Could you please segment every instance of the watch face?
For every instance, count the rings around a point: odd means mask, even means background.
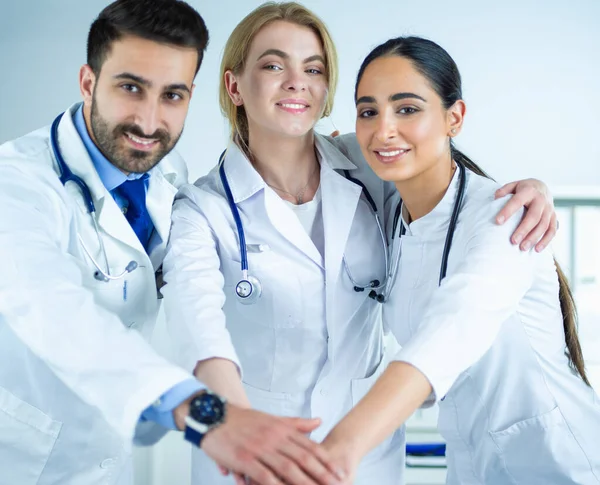
[[[224,414],[224,402],[217,396],[210,393],[205,393],[193,399],[190,405],[190,413],[191,417],[202,424],[211,425],[219,423],[223,420]]]

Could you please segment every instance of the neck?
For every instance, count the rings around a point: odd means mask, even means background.
[[[251,133],[249,142],[250,160],[267,185],[271,186],[280,197],[295,203],[307,202],[313,198],[319,184],[319,177],[318,162],[315,150],[314,134],[312,131],[302,137],[293,137],[283,138],[280,134]],[[302,194],[298,198],[297,194]]]
[[[423,217],[429,213],[437,206],[444,196],[449,186],[457,166],[448,155],[447,159],[441,160],[426,171],[410,179],[395,182],[396,188],[401,195],[404,207],[408,213],[408,217],[411,222]]]

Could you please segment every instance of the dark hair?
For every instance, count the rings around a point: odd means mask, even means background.
[[[91,26],[88,37],[87,50],[87,64],[91,67],[95,74],[99,75],[103,63],[111,48],[111,44],[126,35],[132,35],[156,42],[184,47],[194,48],[198,51],[197,73],[200,67],[209,39],[209,35],[204,21],[197,11],[185,2],[180,0],[117,0],[104,8]]]
[[[460,73],[456,64],[449,54],[440,46],[434,42],[420,37],[410,36],[391,39],[372,50],[363,62],[358,73],[355,88],[355,102],[357,98],[358,86],[367,67],[375,60],[381,57],[397,56],[410,60],[417,71],[427,79],[431,87],[441,99],[445,109],[449,109],[455,103],[462,98],[462,85]],[[577,312],[573,296],[566,277],[556,260],[555,264],[559,282],[559,297],[568,356],[571,367],[576,370],[586,384],[590,385],[586,375],[583,356],[577,333]],[[463,164],[467,168],[478,175],[490,178],[478,165],[456,148],[451,138],[450,143],[451,156],[454,160]]]

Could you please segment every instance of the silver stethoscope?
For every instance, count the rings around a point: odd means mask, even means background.
[[[446,277],[449,254],[458,218],[463,201],[466,188],[466,175],[464,166],[460,161],[455,161],[460,170],[459,177],[459,187],[450,220],[443,251],[438,283],[438,286],[441,285],[442,280]],[[400,220],[402,209],[402,199],[397,204],[394,216],[393,223],[390,248],[393,248],[393,241],[397,231]],[[400,257],[396,257],[393,263],[393,269],[391,266],[388,275],[388,281],[393,282],[397,273],[400,259]],[[407,230],[402,222],[398,237],[398,243]],[[385,301],[385,296],[380,294],[381,301]]]
[[[53,122],[51,127],[50,140],[53,153],[58,165],[59,171],[59,180],[64,186],[70,181],[79,187],[87,209],[92,219],[94,227],[104,259],[106,270],[103,270],[93,257],[86,247],[80,235],[78,235],[79,241],[85,252],[95,267],[94,278],[99,281],[107,282],[121,279],[136,269],[139,264],[135,261],[130,261],[122,272],[117,275],[111,275],[106,250],[97,223],[95,213],[95,205],[88,185],[78,176],[74,174],[69,168],[63,158],[58,145],[58,127],[61,119],[64,113],[60,113]]]
[[[236,225],[239,240],[242,277],[235,286],[236,297],[240,303],[249,305],[255,303],[260,297],[262,293],[262,286],[260,280],[248,273],[248,261],[244,230],[240,215],[229,185],[224,168],[225,150],[221,155],[219,161],[219,173],[230,209]],[[360,181],[351,177],[348,171],[344,171],[345,177],[350,181],[360,186],[374,215],[381,239],[383,249],[385,273],[383,281],[375,279],[366,284],[359,283],[353,277],[344,254],[343,259],[343,265],[353,286],[354,291],[359,292],[370,290],[368,296],[382,303],[383,295],[377,292],[383,289],[387,282],[388,254],[385,236],[376,205],[365,185]]]

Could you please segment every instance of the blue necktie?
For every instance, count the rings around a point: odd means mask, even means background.
[[[121,184],[117,189],[118,193],[128,202],[128,204],[125,216],[138,238],[146,250],[148,245],[153,228],[153,224],[149,213],[146,207],[146,181],[148,178],[148,173],[136,180],[128,180]]]

